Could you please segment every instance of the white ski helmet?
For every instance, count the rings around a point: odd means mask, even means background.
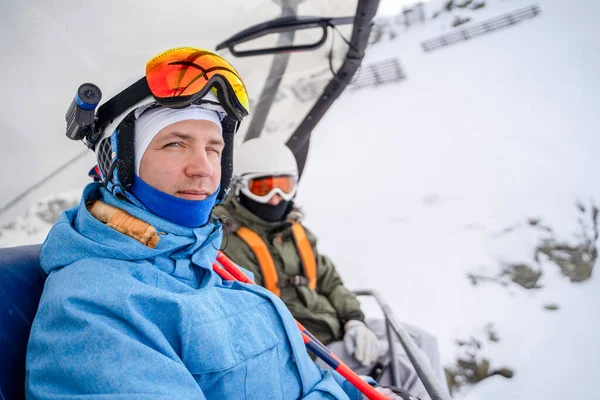
[[[243,143],[234,150],[233,172],[235,185],[235,195],[238,196],[240,191],[243,191],[245,195],[255,200],[260,201],[258,197],[244,189],[248,179],[267,176],[292,176],[297,182],[298,176],[298,169],[296,160],[292,151],[281,141],[271,137],[258,137],[260,138],[251,139]],[[292,199],[296,192],[295,186],[293,191],[289,193],[285,193],[279,189],[275,189],[284,199],[288,201]]]
[[[235,149],[234,154],[234,176],[239,177],[248,174],[255,174],[260,173],[264,175],[291,175],[298,176],[298,169],[295,157],[291,150],[281,141],[271,137],[261,137],[248,140]]]

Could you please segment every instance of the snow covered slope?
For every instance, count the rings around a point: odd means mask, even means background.
[[[408,77],[401,83],[344,94],[317,128],[298,197],[307,213],[307,225],[320,235],[322,250],[333,257],[351,287],[377,287],[392,302],[400,318],[437,333],[448,364],[457,351],[454,339],[475,336],[481,340],[484,324],[493,323],[501,341],[482,341],[485,353],[497,367],[508,365],[517,372],[512,380],[495,376],[464,396],[469,399],[598,399],[593,382],[600,374],[600,349],[595,338],[600,327],[597,308],[600,285],[597,277],[575,284],[565,278],[556,264],[540,256],[540,265],[534,261],[534,251],[549,234],[528,224],[528,218],[540,218],[560,240],[577,243],[578,216],[591,225],[590,204],[600,204],[600,136],[597,129],[600,83],[597,75],[600,65],[599,5],[594,1],[567,2],[538,1],[542,14],[517,25],[428,53],[422,51],[419,42],[449,31],[439,20],[411,29],[372,47],[365,62],[398,56]],[[467,274],[496,276],[508,264],[524,263],[542,271],[540,290],[527,290],[511,282],[507,287],[491,283],[471,284]],[[533,4],[516,0],[498,2],[485,18]],[[553,312],[542,307],[557,302],[561,308]],[[578,200],[587,206],[585,215],[575,207]]]

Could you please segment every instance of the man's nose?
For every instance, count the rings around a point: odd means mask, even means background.
[[[209,177],[213,175],[214,169],[207,156],[206,152],[202,151],[198,151],[191,155],[187,161],[185,171],[186,175],[190,177],[198,176],[203,177]]]
[[[280,194],[277,193],[273,195],[273,196],[268,202],[267,204],[274,206],[277,206],[281,201],[282,203],[283,199],[280,195]]]

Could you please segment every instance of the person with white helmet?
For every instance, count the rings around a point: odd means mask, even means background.
[[[253,272],[256,282],[264,286],[282,299],[296,319],[307,328],[339,357],[357,372],[366,375],[373,371],[375,363],[388,364],[385,326],[382,320],[370,320],[366,322],[359,302],[354,294],[346,288],[332,261],[317,248],[317,237],[301,223],[301,214],[293,202],[298,186],[298,167],[293,153],[283,142],[271,137],[260,137],[243,142],[235,151],[234,164],[233,190],[222,205],[217,206],[214,213],[223,219],[228,235],[224,242],[222,251],[235,262]],[[402,387],[412,394],[423,399],[430,398],[404,351],[397,355]],[[437,341],[431,334],[413,327],[405,326],[427,357],[443,383],[445,379],[440,362]],[[390,384],[391,372],[388,367],[378,379],[381,384]]]
[[[248,95],[236,70],[220,56],[202,49],[185,47],[167,50],[149,61],[143,78],[98,108],[93,130],[86,137],[97,153],[99,180],[85,187],[80,205],[64,212],[41,247],[40,265],[48,275],[28,343],[26,367],[26,393],[28,399],[324,399],[362,399],[361,393],[337,373],[320,369],[308,355],[295,321],[280,299],[262,287],[224,279],[215,262],[222,239],[222,224],[212,215],[213,206],[223,200],[232,176],[233,136],[241,119],[248,114]]]

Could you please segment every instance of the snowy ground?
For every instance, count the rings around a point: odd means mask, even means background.
[[[437,334],[445,363],[450,364],[459,352],[454,340],[475,337],[484,344],[481,353],[492,360],[493,367],[509,366],[516,371],[513,380],[495,376],[457,396],[464,399],[596,399],[594,380],[600,375],[600,350],[596,338],[600,323],[596,304],[600,299],[600,281],[595,277],[573,285],[551,261],[542,261],[541,290],[526,290],[512,283],[505,287],[489,282],[474,287],[467,277],[470,272],[494,277],[505,263],[526,262],[535,267],[534,248],[546,234],[526,223],[532,217],[553,228],[557,238],[575,243],[579,227],[576,203],[600,205],[600,162],[597,156],[600,144],[595,123],[599,100],[600,34],[597,23],[600,8],[595,0],[573,2],[539,0],[542,15],[506,29],[427,54],[421,50],[419,42],[449,31],[450,16],[443,16],[423,26],[401,30],[397,39],[372,46],[364,63],[398,56],[409,78],[402,83],[343,94],[315,131],[298,201],[306,212],[306,223],[320,238],[320,249],[332,257],[351,288],[376,287],[394,307],[399,318]],[[35,215],[49,208],[43,204],[0,232],[0,247],[41,241],[50,225]],[[479,13],[481,20],[534,3],[522,0],[497,1]],[[501,341],[488,341],[483,327],[491,322]],[[53,195],[49,198],[75,202],[76,193]],[[559,304],[557,312],[544,309],[548,304]],[[441,4],[428,4],[428,15]]]
[[[424,55],[417,43],[434,35],[429,27],[416,28],[393,41],[372,48],[365,62],[398,54],[409,78],[398,85],[364,90],[342,96],[314,133],[307,167],[298,199],[307,212],[307,225],[320,235],[322,249],[336,261],[350,287],[376,287],[392,302],[399,318],[434,332],[439,338],[444,357],[449,363],[456,352],[455,338],[483,337],[483,325],[492,321],[501,339],[497,344],[484,341],[484,351],[496,366],[510,365],[517,371],[512,381],[496,376],[463,396],[468,399],[596,399],[594,379],[600,376],[600,347],[595,339],[600,323],[597,309],[600,285],[597,277],[579,284],[571,284],[552,263],[544,263],[543,290],[529,291],[515,285],[505,287],[489,283],[473,287],[465,275],[471,272],[498,273],[502,262],[532,262],[535,247],[543,235],[526,224],[528,218],[539,217],[563,239],[573,240],[578,229],[576,201],[600,203],[600,163],[597,158],[600,142],[595,123],[600,85],[595,73],[600,65],[597,19],[598,5],[591,1],[576,4],[540,0],[541,16],[510,28]],[[518,8],[532,3],[508,0],[505,9]],[[560,310],[553,312],[542,309],[546,303],[559,303]],[[520,227],[500,237],[496,234],[517,223]]]

